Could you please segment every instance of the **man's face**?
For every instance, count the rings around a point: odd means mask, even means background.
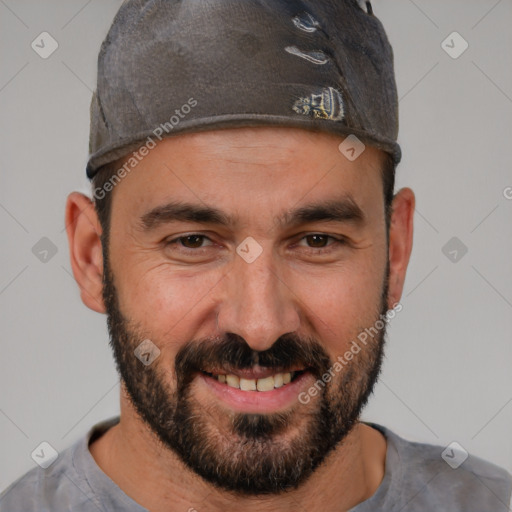
[[[387,286],[388,261],[380,153],[370,147],[352,163],[337,150],[342,138],[279,127],[208,132],[165,139],[114,188],[108,250],[104,250],[104,299],[115,358],[133,407],[162,444],[178,455],[192,470],[218,487],[245,494],[275,493],[301,484],[351,430],[370,394],[380,368],[386,327],[362,344],[357,337],[375,324],[388,309]],[[142,341],[150,340],[161,352],[147,367],[133,353]],[[244,371],[263,371],[260,379],[244,379]],[[343,356],[356,342],[361,349],[350,359]],[[236,389],[237,377],[242,387],[256,386],[256,390]],[[193,215],[185,205],[204,210]],[[325,213],[340,215],[336,218],[326,218]],[[330,379],[321,378],[330,371]]]

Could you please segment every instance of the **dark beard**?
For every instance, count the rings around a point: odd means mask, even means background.
[[[270,414],[228,413],[214,402],[202,406],[191,392],[191,385],[201,369],[215,365],[219,367],[250,368],[256,363],[266,367],[289,367],[296,365],[307,367],[318,380],[335,364],[315,339],[302,339],[292,334],[283,335],[266,351],[258,352],[251,349],[241,337],[228,332],[223,338],[208,339],[186,342],[175,357],[175,384],[173,390],[170,363],[161,356],[148,366],[144,366],[134,355],[135,348],[146,338],[140,330],[131,326],[120,311],[118,297],[106,252],[104,250],[104,299],[107,312],[110,341],[118,371],[136,411],[154,434],[163,449],[170,449],[194,472],[219,489],[241,495],[275,494],[297,487],[305,481],[354,427],[376,383],[382,364],[386,326],[340,371],[308,405],[298,403],[287,412]],[[382,316],[386,314],[389,270],[389,261],[382,289],[380,311]],[[217,428],[221,422],[229,421],[229,428]],[[299,431],[290,436],[291,427]]]

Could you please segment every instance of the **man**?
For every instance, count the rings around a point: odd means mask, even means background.
[[[405,441],[385,427],[358,420],[380,372],[387,322],[401,306],[400,300],[412,246],[415,197],[407,187],[393,195],[395,165],[399,162],[397,103],[391,48],[369,2],[343,1],[292,2],[274,1],[165,2],[133,0],[123,3],[101,48],[98,64],[98,85],[91,107],[90,157],[87,172],[93,183],[94,201],[79,193],[69,195],[66,212],[72,268],[86,306],[107,316],[111,342],[122,385],[120,416],[97,425],[45,469],[34,469],[7,489],[0,501],[0,511],[309,511],[509,511],[512,477],[505,470],[472,456],[451,468],[440,456],[444,448]]]

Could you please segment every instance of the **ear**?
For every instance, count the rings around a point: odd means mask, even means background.
[[[409,261],[413,243],[413,221],[415,206],[415,196],[413,191],[409,188],[402,188],[394,197],[392,204],[392,212],[389,237],[389,259],[390,267],[388,301],[388,308],[391,308],[399,302],[402,295],[406,272]]]
[[[101,226],[92,201],[86,196],[77,192],[73,192],[68,196],[65,215],[66,227],[69,245],[71,266],[75,278],[80,289],[81,299],[86,306],[97,312],[102,313],[106,311],[102,298],[103,280],[103,260],[101,240]]]

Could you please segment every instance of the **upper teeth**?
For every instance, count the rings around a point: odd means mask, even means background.
[[[290,382],[295,372],[288,372],[286,373],[278,373],[272,376],[258,379],[250,379],[240,378],[236,375],[230,374],[225,375],[221,374],[217,375],[218,381],[225,383],[229,386],[246,391],[269,391],[282,386]]]

